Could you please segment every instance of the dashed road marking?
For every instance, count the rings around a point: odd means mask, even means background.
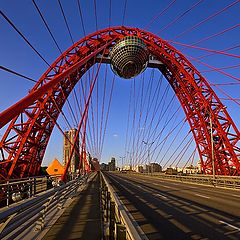
[[[156,194],[156,196],[161,197],[165,199],[169,199],[165,196],[160,194]]]
[[[238,197],[240,198],[240,195],[236,195],[234,194],[231,196]]]
[[[233,225],[229,223],[222,221],[218,221],[221,223],[233,228],[239,230],[240,232],[240,228]]]
[[[172,189],[176,189],[177,188],[169,187],[171,186],[161,185],[162,186],[166,188]]]
[[[203,195],[199,194],[195,194],[195,195],[200,197],[209,199],[210,197]]]

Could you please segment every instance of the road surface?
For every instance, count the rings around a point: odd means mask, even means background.
[[[154,240],[168,239],[175,240],[186,240],[188,239],[205,240],[209,239],[214,240],[231,239],[240,240],[240,191],[234,190],[216,188],[199,185],[190,184],[173,181],[159,179],[156,177],[134,174],[114,173],[106,173],[117,193],[132,215],[149,239]]]

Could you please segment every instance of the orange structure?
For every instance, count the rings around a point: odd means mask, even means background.
[[[48,167],[46,170],[49,175],[62,175],[64,172],[64,168],[60,162],[55,158],[52,162]]]

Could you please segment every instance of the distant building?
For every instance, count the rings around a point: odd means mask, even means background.
[[[116,169],[116,161],[114,157],[112,157],[110,162],[108,163],[109,167],[109,171],[115,171]]]
[[[175,169],[170,167],[168,168],[167,168],[165,173],[171,175],[177,175],[178,172],[177,169]]]
[[[65,136],[64,137],[63,158],[63,166],[67,166],[66,165],[70,156],[72,145],[74,143],[75,137],[77,133],[77,129],[73,129],[64,132]],[[69,167],[68,172],[75,173],[76,173],[78,168],[79,162],[79,136],[77,136],[76,146],[73,153],[71,160],[70,166]]]
[[[200,173],[202,173],[202,167],[201,160],[199,160],[197,165],[198,167],[199,174]]]
[[[91,170],[94,171],[100,171],[100,167],[99,162],[97,158],[93,158],[91,161]]]
[[[108,164],[104,163],[101,163],[100,165],[100,169],[103,171],[109,171],[109,167]]]
[[[138,173],[143,173],[144,171],[143,165],[136,165],[135,167],[134,165],[133,171],[140,172]]]
[[[188,166],[184,168],[183,169],[183,173],[190,174],[195,174],[200,173],[199,168],[200,167],[191,165],[189,166]]]
[[[150,163],[151,172],[162,172],[162,167],[157,163]]]
[[[64,168],[60,162],[55,158],[52,162],[48,167],[46,170],[49,175],[62,175],[64,172]]]
[[[123,168],[124,171],[130,171],[132,169],[131,165],[124,165]]]
[[[195,166],[191,165],[183,168],[176,168],[178,173],[191,174],[198,174],[202,172],[200,168],[198,167],[200,166]]]

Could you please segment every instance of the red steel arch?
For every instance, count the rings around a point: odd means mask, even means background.
[[[120,39],[126,36],[134,35],[142,39],[146,44],[150,53],[163,63],[163,67],[160,69],[173,88],[183,108],[195,139],[201,160],[203,173],[212,173],[212,152],[214,152],[214,161],[216,174],[229,175],[240,175],[240,161],[239,163],[240,151],[239,145],[240,139],[240,135],[238,130],[226,109],[208,83],[188,60],[178,51],[164,40],[153,34],[136,28],[124,27],[113,27],[98,31],[82,39],[71,47],[61,55],[43,75],[27,96],[11,107],[0,114],[0,128],[10,122],[10,123],[0,143],[0,179],[20,178],[37,174],[39,170],[51,133],[62,108],[68,96],[71,92],[75,85],[83,75],[96,61],[96,57],[103,54],[108,57],[110,48]]]

